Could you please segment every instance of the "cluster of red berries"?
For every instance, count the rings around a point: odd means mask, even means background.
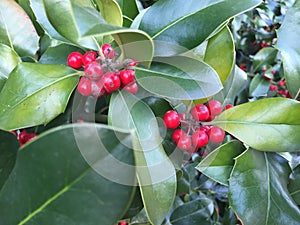
[[[179,149],[183,151],[196,152],[200,148],[204,147],[210,142],[215,144],[219,144],[223,142],[225,135],[224,130],[216,126],[207,126],[202,124],[201,122],[207,122],[212,120],[223,111],[223,106],[219,101],[215,100],[211,100],[205,104],[198,104],[193,107],[188,113],[178,113],[174,110],[170,110],[165,113],[163,118],[165,126],[169,129],[175,129],[172,134],[172,139]],[[231,108],[233,105],[229,104],[224,107],[224,110]],[[176,130],[180,126],[182,127]]]
[[[79,83],[77,87],[78,92],[84,96],[93,96],[94,98],[98,98],[111,93],[121,88],[133,94],[134,94],[138,91],[138,87],[135,78],[135,72],[132,68],[137,65],[137,62],[132,60],[124,60],[127,62],[122,65],[120,70],[115,67],[120,67],[119,63],[115,60],[117,55],[113,47],[109,44],[105,44],[101,46],[102,54],[98,55],[97,52],[92,51],[88,51],[83,55],[79,52],[73,52],[68,56],[67,61],[68,65],[73,68],[76,69],[84,68],[84,75],[80,79]]]
[[[16,131],[12,131],[17,137],[18,141],[19,139],[20,146],[22,146],[26,143],[33,139],[33,138],[37,137],[37,134],[33,132],[28,132],[25,130],[20,131],[14,130]]]
[[[291,95],[290,94],[286,88],[286,80],[281,80],[277,83],[271,84],[270,87],[270,91],[274,91],[275,92],[279,95],[286,98],[291,98]]]

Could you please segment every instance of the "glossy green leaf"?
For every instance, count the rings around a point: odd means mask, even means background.
[[[63,41],[64,42],[68,42],[68,40],[59,34],[52,25],[48,19],[45,10],[43,1],[39,0],[29,0],[31,8],[36,18],[36,20],[38,23],[48,35],[52,38]]]
[[[55,64],[68,65],[67,62],[68,55],[72,52],[78,51],[83,53],[82,50],[74,46],[66,44],[60,44],[55,46],[47,48],[47,49],[41,56],[39,60],[39,63],[46,64]]]
[[[297,166],[293,171],[292,176],[288,185],[289,192],[290,192],[292,197],[299,206],[300,204],[300,166]]]
[[[137,5],[136,0],[116,0],[116,1],[119,5],[122,11],[123,15],[123,25],[127,27],[129,27],[134,19],[139,13],[139,11]]]
[[[118,26],[122,26],[123,23],[122,12],[118,4],[115,0],[96,0],[96,3],[98,7],[100,10],[101,14],[106,21],[107,23],[112,24]]]
[[[157,95],[173,99],[188,100],[192,100],[214,95],[222,89],[222,85],[218,75],[213,69],[204,62],[185,56],[173,56],[175,57],[155,58],[155,62],[152,63],[150,70],[140,68],[136,68],[136,77],[139,84],[148,91]]]
[[[300,123],[299,119],[300,107],[300,103],[294,100],[284,98],[280,98],[271,98],[263,99],[239,105],[225,111],[214,119],[215,120],[209,123],[220,127],[251,147],[263,151],[294,151],[300,149]]]
[[[270,85],[270,81],[265,79],[264,77],[258,74],[251,80],[251,82],[249,88],[249,95],[254,97],[267,96],[267,94],[269,90]]]
[[[232,0],[214,0],[194,1],[186,2],[183,5],[181,0],[166,0],[156,2],[144,15],[140,24],[139,28],[147,32],[154,39],[161,42],[157,48],[156,48],[158,55],[166,55],[164,44],[166,42],[174,44],[176,46],[181,46],[187,49],[192,49],[199,45],[215,32],[218,29],[230,18],[250,9],[261,3],[261,0],[250,0],[246,1]],[[168,55],[178,53],[179,49],[168,49]],[[167,8],[168,13],[165,12]]]
[[[79,72],[68,67],[60,65],[48,65],[32,63],[21,63],[11,73],[0,94],[0,126],[2,129],[9,130],[20,128],[33,126],[47,123],[64,111],[70,97],[70,96],[77,84],[79,76]]]
[[[287,184],[290,171],[289,165],[285,159],[275,153],[267,153],[249,149],[236,159],[236,162],[229,180],[229,197],[230,205],[242,221],[244,225],[263,224],[298,225],[300,220],[300,210],[291,197],[287,189]]]
[[[176,208],[172,214],[171,213],[170,221],[172,225],[200,225],[198,224],[205,225],[210,225],[211,223],[210,218],[212,214],[213,208],[213,201],[207,198],[202,198],[204,199],[199,199],[191,201]]]
[[[106,225],[115,224],[122,215],[132,195],[134,187],[115,182],[119,178],[126,177],[128,184],[134,184],[135,180],[134,160],[132,151],[120,143],[119,138],[130,139],[130,134],[119,130],[115,130],[103,125],[89,124],[85,123],[58,127],[42,134],[37,138],[24,146],[19,152],[16,164],[11,175],[0,193],[0,224],[32,224],[47,225],[51,224],[68,225],[84,224],[95,225],[101,224]]]
[[[299,38],[300,34],[299,24],[298,22],[300,18],[300,13],[299,15],[300,7],[300,1],[296,0],[293,6],[288,10],[281,26],[278,32],[278,37],[277,48],[280,50],[283,62],[284,71],[288,89],[292,97],[294,97],[299,94],[300,88],[300,49],[298,43]]]
[[[131,129],[134,133],[133,143],[134,149],[134,153],[137,176],[144,205],[147,215],[152,224],[156,225],[160,225],[170,210],[174,200],[176,192],[176,176],[175,169],[164,151],[161,143],[162,141],[160,135],[158,125],[155,116],[149,107],[143,102],[134,96],[125,91],[112,95],[109,110],[109,121],[111,125],[125,129]],[[122,116],[120,116],[120,112],[122,112]]]
[[[197,165],[196,169],[200,171],[202,173],[214,180],[224,185],[228,185],[228,180],[230,176],[230,174],[234,165],[234,158],[235,158],[245,150],[245,148],[241,142],[237,141],[232,141],[223,145],[216,149],[207,156]]]
[[[204,62],[205,62],[211,66],[218,74],[222,83],[223,84],[224,84],[230,75],[234,65],[235,61],[235,49],[234,45],[233,38],[229,29],[226,25],[220,32],[213,37],[209,39],[206,49],[204,60]]]
[[[16,137],[13,133],[7,132],[0,130],[0,190],[1,190],[6,181],[10,174],[14,166],[16,160],[17,152],[17,151],[19,147],[19,142]]]
[[[254,72],[255,72],[261,69],[263,65],[271,65],[275,62],[278,52],[278,50],[274,48],[270,47],[266,47],[262,49],[253,57],[253,64]]]
[[[0,92],[7,79],[12,70],[14,69],[17,64],[21,62],[21,60],[20,58],[15,51],[6,45],[2,44],[0,44],[0,61],[6,63],[2,63],[0,69]]]
[[[247,74],[242,70],[239,67],[235,66],[231,74],[226,82],[225,82],[223,90],[216,95],[215,94],[214,98],[220,100],[218,101],[223,102],[223,105],[230,104],[234,104],[236,98],[241,91],[245,86],[247,82]]]
[[[15,1],[9,0],[1,0],[0,3],[0,43],[10,46],[14,50],[22,57],[27,56],[34,56],[37,50],[38,50],[38,46],[39,38],[33,25],[29,17],[26,13]]]

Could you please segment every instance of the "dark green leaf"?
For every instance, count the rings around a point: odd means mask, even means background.
[[[2,44],[0,44],[0,61],[6,63],[2,63],[0,67],[0,92],[7,79],[12,70],[14,69],[17,64],[21,62],[21,60],[17,54],[16,52],[6,45]]]
[[[235,61],[235,49],[233,41],[233,38],[229,29],[226,25],[222,30],[213,37],[208,40],[208,44],[207,45],[205,54],[204,61],[205,62],[211,66],[218,74],[222,83],[223,84],[224,84],[230,75],[234,65]]]
[[[300,75],[299,77],[300,69],[300,49],[298,44],[300,33],[300,29],[298,29],[299,25],[298,20],[299,22],[300,16],[299,12],[300,10],[300,0],[296,0],[292,8],[290,8],[287,12],[283,22],[278,32],[278,38],[277,47],[281,52],[287,85],[289,91],[292,97],[294,97],[299,94],[300,86]]]
[[[81,52],[83,51],[74,46],[66,44],[59,44],[59,45],[47,48],[47,49],[42,55],[39,61],[39,63],[46,64],[55,64],[68,65],[67,62],[67,58],[70,53],[76,51]]]
[[[29,17],[26,13],[15,1],[7,0],[1,0],[0,3],[0,43],[10,46],[14,50],[22,57],[29,56],[33,57],[38,49],[38,44],[39,38],[33,25]]]
[[[106,126],[91,124],[77,124],[57,128],[43,134],[23,147],[20,151],[13,171],[0,193],[0,225],[17,224],[32,224],[47,225],[51,224],[68,225],[84,224],[89,225],[112,225],[121,217],[132,196],[134,187],[128,185],[133,185],[135,181],[135,171],[133,165],[134,161],[132,151],[120,143],[119,138],[130,139],[129,133],[111,129]],[[120,183],[126,178],[127,185]]]
[[[270,85],[270,81],[265,79],[264,77],[258,74],[251,80],[251,81],[249,89],[249,95],[254,97],[267,96],[267,94],[269,90]]]
[[[287,185],[290,169],[287,161],[280,156],[274,153],[267,153],[249,149],[243,154],[236,158],[236,162],[229,180],[229,197],[230,205],[242,221],[244,225],[263,224],[298,225],[300,220],[300,210],[294,202],[287,189]]]
[[[288,187],[291,194],[291,195],[297,204],[298,205],[300,205],[300,166],[297,166],[294,170],[292,174],[292,177],[289,183]]]
[[[125,129],[131,129],[134,133],[134,137],[133,141],[135,162],[136,166],[137,176],[144,205],[149,220],[155,225],[160,225],[168,213],[173,203],[176,192],[176,177],[175,168],[165,153],[161,143],[162,141],[160,135],[158,125],[155,116],[149,107],[143,102],[134,96],[124,91],[112,95],[109,110],[109,121],[111,125]],[[122,116],[120,116],[120,112],[122,112]]]
[[[134,19],[139,13],[139,11],[137,5],[136,0],[116,0],[116,1],[119,5],[122,11],[123,15],[123,20],[124,18],[123,24],[124,26],[129,27]]]
[[[210,66],[203,62],[186,56],[173,56],[175,57],[155,58],[155,63],[152,63],[150,70],[140,68],[136,68],[136,77],[139,84],[148,91],[157,95],[173,99],[188,100],[203,98],[213,95],[220,91],[223,88],[218,75]]]
[[[38,125],[47,123],[64,111],[72,92],[77,85],[79,72],[68,67],[60,65],[48,65],[32,63],[21,63],[11,73],[0,94],[0,126],[2,129],[9,130]]]
[[[19,143],[16,136],[13,134],[9,132],[1,131],[0,129],[0,190],[1,190],[6,181],[10,174],[14,166],[16,160],[17,152],[17,151],[19,147]]]
[[[177,46],[181,46],[187,49],[193,49],[204,41],[216,31],[221,26],[225,24],[228,19],[252,8],[261,3],[261,0],[250,0],[246,1],[232,0],[216,0],[194,1],[186,2],[183,5],[181,0],[165,0],[156,2],[144,15],[140,24],[139,28],[147,32],[153,38],[158,41],[159,46],[156,49],[158,55],[166,55],[175,54],[183,49],[169,49],[165,52],[165,42],[169,42]]]
[[[196,169],[212,179],[224,185],[228,185],[228,180],[234,164],[234,158],[238,156],[240,154],[245,150],[245,148],[241,142],[237,141],[232,141],[223,145],[216,149],[207,156],[197,165]]]
[[[300,149],[300,122],[299,118],[300,108],[300,103],[294,100],[283,98],[267,98],[239,105],[225,111],[214,119],[215,120],[209,123],[220,127],[251,147],[263,151],[294,151]]]
[[[275,62],[278,52],[278,50],[274,48],[270,47],[266,47],[262,49],[253,57],[253,62],[254,72],[255,72],[261,69],[263,65],[271,65]]]
[[[122,26],[123,21],[122,16],[122,12],[118,4],[115,0],[96,0],[96,3],[99,8],[102,15],[104,19],[105,19],[107,23],[118,26]]]
[[[210,218],[212,214],[213,208],[213,201],[207,198],[202,198],[204,199],[198,199],[184,204],[176,208],[172,214],[171,213],[170,221],[172,225],[200,225],[198,224],[205,225],[211,225],[211,221]]]

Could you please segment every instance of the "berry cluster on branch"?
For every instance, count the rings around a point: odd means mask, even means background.
[[[99,98],[107,94],[110,94],[115,91],[121,88],[133,94],[137,93],[138,89],[138,86],[135,79],[135,72],[133,68],[137,65],[137,62],[129,59],[124,60],[124,62],[121,66],[117,61],[117,55],[113,47],[109,44],[103,44],[101,48],[101,54],[98,55],[97,52],[92,51],[88,51],[83,55],[79,52],[73,52],[68,55],[67,61],[69,66],[75,69],[79,69],[83,67],[84,71],[83,75],[80,79],[77,89],[80,94],[84,96],[91,96],[95,98]]]

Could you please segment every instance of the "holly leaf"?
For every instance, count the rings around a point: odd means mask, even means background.
[[[0,127],[6,130],[10,130],[33,126],[42,124],[46,124],[65,110],[67,104],[70,96],[77,84],[79,76],[79,72],[68,67],[60,65],[48,65],[32,63],[21,63],[13,70],[0,93]]]
[[[132,22],[139,13],[139,11],[136,0],[116,0],[116,1],[119,5],[122,11],[123,15],[123,25],[127,27],[131,27],[130,26]]]
[[[297,22],[300,18],[299,12],[300,10],[300,1],[295,1],[293,6],[289,8],[284,19],[280,28],[278,31],[278,38],[277,47],[280,51],[282,57],[283,63],[284,72],[287,83],[287,87],[291,96],[295,97],[299,95],[300,87],[300,75],[299,77],[300,69],[300,49],[298,43],[299,38],[300,34],[300,30],[298,29],[299,25]]]
[[[205,175],[209,177],[217,182],[222,184],[228,186],[228,180],[230,176],[232,169],[234,165],[234,159],[239,155],[245,150],[245,148],[241,142],[237,141],[231,141],[219,147],[213,151],[202,160],[196,167],[197,171],[198,170]]]
[[[258,74],[251,80],[251,82],[249,88],[249,95],[255,97],[267,96],[268,90],[269,92],[270,85],[270,81],[265,79],[264,77]]]
[[[115,0],[96,0],[96,3],[100,10],[101,14],[106,21],[107,23],[112,24],[118,26],[122,26],[123,23],[122,12],[118,4]]]
[[[300,103],[295,100],[276,97],[278,98],[267,98],[243,104],[236,106],[225,111],[218,116],[212,122],[206,123],[220,127],[243,142],[247,145],[258,150],[275,152],[280,151],[294,151],[300,149],[300,122],[298,118],[300,111]]]
[[[125,90],[112,95],[109,108],[109,123],[113,126],[132,130],[134,135],[133,142],[134,154],[137,176],[138,181],[146,213],[152,224],[157,225],[161,224],[170,210],[174,200],[176,192],[176,173],[173,165],[167,156],[163,148],[158,125],[155,116],[148,105],[133,95],[128,93]],[[118,113],[122,111],[122,116]]]
[[[300,210],[291,197],[288,191],[287,186],[288,178],[291,171],[287,161],[283,158],[275,153],[260,152],[253,149],[248,149],[248,150],[238,157],[237,157],[229,182],[229,199],[230,205],[237,215],[242,221],[244,225],[261,224],[291,224],[295,225],[299,223],[300,219]]]
[[[253,57],[253,62],[254,72],[256,72],[261,69],[263,65],[271,65],[275,62],[278,52],[278,50],[274,48],[270,47],[266,47],[262,49]]]
[[[232,35],[227,25],[223,29],[214,36],[208,40],[208,43],[206,49],[204,58],[204,62],[208,64],[217,72],[222,83],[223,84],[224,84],[230,75],[234,65],[235,61],[235,49]]]
[[[6,62],[2,64],[0,68],[0,92],[7,79],[12,70],[16,67],[17,64],[21,62],[21,60],[20,58],[15,51],[8,46],[3,44],[0,44],[0,62]]]
[[[38,49],[39,38],[35,29],[29,17],[23,9],[19,6],[17,2],[9,0],[2,0],[0,3],[0,43],[4,44],[8,46],[15,51],[22,57],[29,56],[34,57]]]
[[[17,151],[19,147],[20,146],[16,136],[12,133],[0,130],[0,141],[1,139],[0,146],[0,190],[1,190],[6,181],[14,167],[17,155]]]
[[[105,126],[85,123],[63,126],[47,131],[24,146],[20,151],[13,171],[0,193],[0,215],[2,224],[27,224],[36,223],[41,225],[52,224],[68,225],[73,224],[97,224],[110,225],[116,223],[120,219],[134,192],[135,172],[133,165],[134,161],[132,151],[122,144],[117,137],[130,140],[130,133]],[[122,183],[126,177],[126,184]]]
[[[181,0],[166,0],[164,1],[159,1],[150,7],[144,15],[139,26],[140,29],[146,32],[155,40],[156,50],[156,54],[160,56],[168,56],[180,53],[185,49],[175,48],[177,47],[182,47],[186,49],[192,49],[196,47],[211,36],[216,31],[221,27],[224,26],[228,19],[253,8],[262,2],[259,0],[251,0],[247,1],[231,0],[195,1],[183,4]],[[173,48],[169,47],[173,44]],[[168,10],[166,14],[166,9]]]
[[[155,61],[151,65],[151,69],[136,68],[136,78],[138,82],[143,88],[152,93],[167,98],[183,100],[191,100],[208,97],[214,95],[222,89],[222,85],[218,74],[210,66],[203,62],[193,58],[185,56],[175,56],[171,57],[155,58]]]
[[[300,205],[300,166],[297,166],[293,171],[292,176],[288,185],[289,193],[290,191],[291,195],[297,204],[298,205]]]

